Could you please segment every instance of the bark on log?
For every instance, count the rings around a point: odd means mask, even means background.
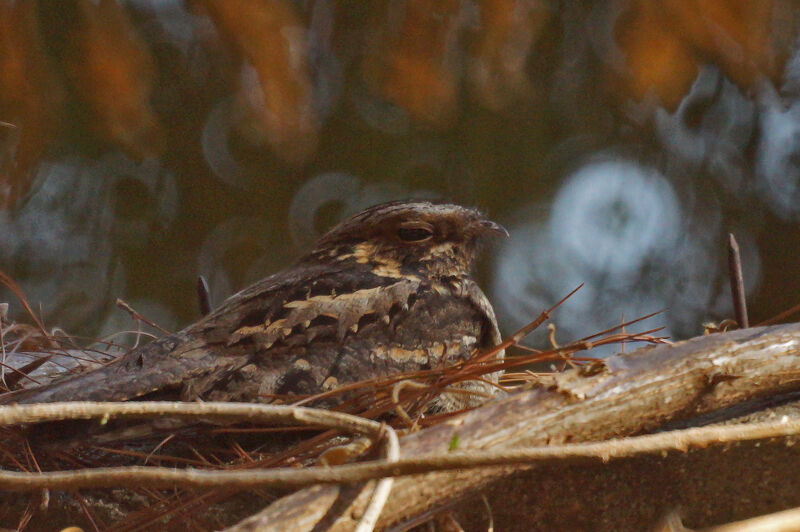
[[[704,336],[673,345],[641,349],[632,353],[609,358],[603,367],[570,371],[547,378],[532,389],[496,401],[444,423],[402,438],[401,456],[446,453],[456,434],[460,450],[483,450],[607,439],[638,434],[669,426],[702,424],[747,413],[800,396],[800,324],[790,324]],[[368,493],[355,486],[314,486],[278,500],[263,511],[229,529],[235,531],[326,530],[352,530],[365,506]],[[529,469],[521,466],[505,466],[415,475],[397,479],[378,526],[386,527],[476,491],[492,482]]]

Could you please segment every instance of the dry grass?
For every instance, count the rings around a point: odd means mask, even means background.
[[[144,439],[129,437],[130,427],[120,427],[115,438],[91,435],[84,428],[69,437],[61,425],[28,427],[10,426],[0,427],[0,467],[12,471],[61,471],[87,468],[149,465],[229,471],[283,467],[297,467],[315,463],[321,454],[349,441],[340,431],[244,424],[212,425],[203,423],[174,430],[162,430]],[[600,345],[634,342],[663,343],[665,338],[654,336],[661,328],[634,334],[625,329],[653,315],[630,321],[570,343],[539,351],[518,345],[523,338],[548,320],[552,312],[573,294],[569,295],[495,348],[456,365],[359,382],[312,397],[272,397],[276,403],[301,405],[327,399],[341,402],[334,410],[387,422],[404,432],[438,423],[456,413],[425,415],[431,400],[441,392],[470,393],[457,389],[458,384],[500,371],[506,372],[497,387],[507,392],[537,382],[544,367],[548,372],[578,366],[590,371],[600,360],[579,354]],[[207,530],[228,524],[255,511],[282,494],[276,490],[250,489],[245,492],[223,488],[197,489],[161,489],[139,487],[122,490],[84,490],[57,496],[48,492],[15,497],[18,502],[0,512],[1,525],[22,528],[54,510],[88,528],[130,531],[160,528],[179,530]],[[0,272],[0,280],[16,294],[33,324],[12,323],[3,314],[0,333],[3,392],[41,384],[65,373],[83,371],[111,361],[127,349],[111,339],[95,341],[74,338],[58,330],[48,331],[13,282]],[[497,361],[495,354],[503,348],[512,355]],[[136,332],[135,345],[141,340],[141,327]]]

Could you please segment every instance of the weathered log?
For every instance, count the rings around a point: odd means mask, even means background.
[[[600,440],[644,433],[669,426],[702,424],[740,415],[800,396],[800,323],[705,336],[672,345],[647,348],[607,359],[603,366],[573,370],[544,379],[529,391],[520,392],[401,439],[401,456],[415,456],[446,452],[456,436],[459,450],[483,450]],[[314,486],[279,500],[252,517],[229,529],[237,531],[307,530],[352,530],[363,510],[369,490],[361,490],[353,486]],[[398,478],[378,526],[385,527],[471,494],[491,484],[529,470],[529,466],[503,466],[440,472]]]

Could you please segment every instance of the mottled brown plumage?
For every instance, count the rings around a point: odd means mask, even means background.
[[[349,382],[450,364],[469,357],[477,350],[495,345],[500,339],[492,306],[470,276],[480,237],[490,233],[506,233],[500,226],[482,217],[477,211],[453,205],[424,202],[394,202],[373,207],[342,222],[320,239],[313,251],[290,268],[265,279],[232,296],[210,315],[181,331],[134,350],[108,366],[10,396],[6,401],[24,403],[81,400],[128,400],[170,390],[178,391],[182,400],[260,401],[272,394],[316,394]],[[439,408],[452,409],[469,404],[464,395],[441,398]]]

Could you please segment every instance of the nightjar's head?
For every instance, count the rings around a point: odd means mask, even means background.
[[[451,204],[440,204],[423,201],[399,201],[374,206],[343,221],[321,238],[308,258],[313,260],[330,261],[352,261],[372,265],[379,272],[394,276],[410,273],[421,273],[431,276],[467,275],[472,268],[481,238],[491,235],[508,235],[507,231],[500,225],[487,219],[477,210]]]

